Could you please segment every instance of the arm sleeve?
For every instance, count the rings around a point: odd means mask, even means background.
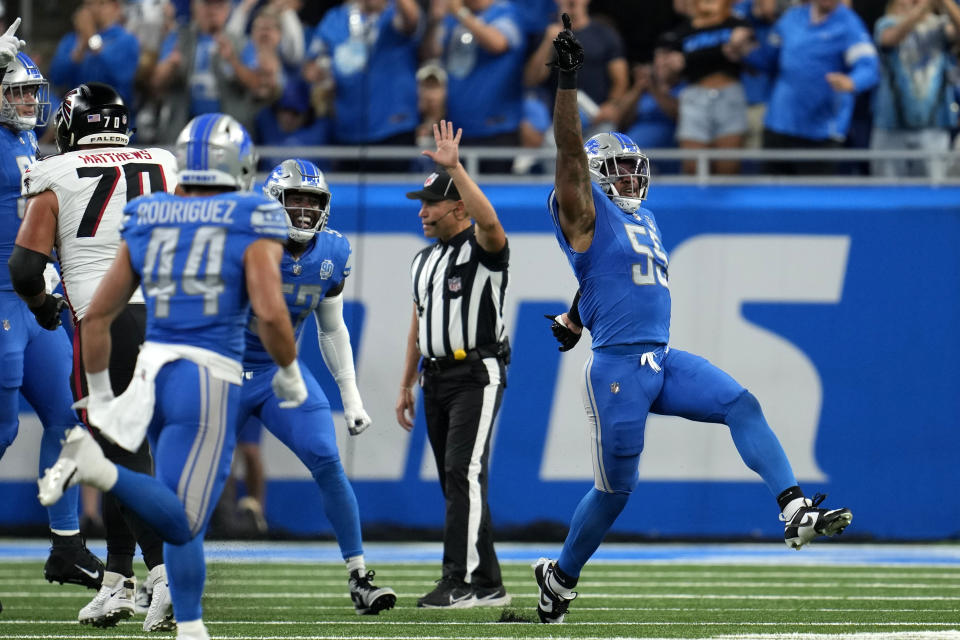
[[[317,328],[319,346],[326,366],[339,386],[344,407],[362,404],[357,386],[353,355],[349,333],[343,318],[343,299],[341,294],[336,296],[323,298],[314,312]]]
[[[581,294],[580,288],[578,289],[567,314],[568,318],[573,322],[582,328],[583,324],[581,319],[578,306]]]
[[[879,63],[876,49],[868,34],[862,25],[855,25],[851,30],[847,47],[844,56],[844,61],[850,69],[849,75],[853,82],[855,92],[859,93],[872,88],[879,82]]]

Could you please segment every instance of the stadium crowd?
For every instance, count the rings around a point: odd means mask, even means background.
[[[853,148],[947,150],[956,133],[958,80],[954,48],[960,16],[955,0],[837,0],[648,0],[629,2],[606,0],[332,0],[83,0],[73,14],[71,31],[62,37],[46,60],[40,47],[28,51],[51,81],[54,98],[83,80],[112,84],[133,108],[138,143],[168,145],[189,118],[223,109],[251,130],[258,145],[428,145],[432,140],[431,124],[446,116],[463,127],[465,146],[551,147],[555,74],[545,64],[559,27],[559,11],[567,12],[588,53],[579,86],[579,103],[585,134],[616,129],[629,134],[641,148]],[[713,172],[833,173],[840,167],[779,162],[763,167],[719,159],[712,167]],[[348,161],[314,157],[321,169],[424,171],[423,161]],[[937,167],[878,161],[873,166],[844,169],[879,175],[927,175]],[[544,171],[531,158],[486,163],[482,170],[521,173]],[[654,162],[655,173],[693,172],[693,163]],[[265,172],[282,158],[264,157],[259,168]]]

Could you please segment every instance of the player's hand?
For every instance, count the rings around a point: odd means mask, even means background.
[[[276,396],[281,400],[279,408],[294,408],[299,406],[306,400],[308,393],[297,362],[295,359],[291,364],[284,367],[279,367],[272,380],[271,385]]]
[[[573,325],[567,321],[564,314],[553,316],[545,313],[544,317],[551,322],[551,330],[555,338],[560,344],[558,350],[562,352],[568,351],[574,347],[580,340],[582,333],[582,327],[579,332],[567,325]]]
[[[556,57],[548,65],[563,71],[575,71],[581,68],[584,62],[584,50],[572,30],[572,24],[568,14],[564,12],[561,16],[564,28],[553,41]]]
[[[438,127],[437,123],[433,125],[433,130],[435,141],[437,147],[436,151],[425,150],[421,153],[427,156],[438,165],[447,169],[455,167],[459,162],[458,149],[463,130],[458,128],[455,136],[452,122],[445,120],[441,120]]]
[[[43,328],[50,331],[56,330],[61,325],[61,311],[68,305],[62,296],[52,294],[46,294],[43,302],[38,307],[30,307],[30,310],[34,315],[38,324]]]
[[[24,47],[26,43],[17,36],[15,34],[22,20],[18,17],[0,38],[0,67],[7,67],[13,60],[22,47]]]
[[[355,436],[360,434],[368,428],[372,424],[372,420],[364,409],[362,405],[358,406],[344,406],[344,415],[348,430],[351,436]]]
[[[397,420],[401,427],[407,431],[411,431],[414,425],[415,415],[415,401],[413,387],[402,386],[400,391],[400,395],[396,404],[395,409]]]

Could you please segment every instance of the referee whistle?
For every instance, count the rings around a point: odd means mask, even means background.
[[[466,359],[467,355],[464,349],[456,349],[453,354],[455,360],[459,361]]]

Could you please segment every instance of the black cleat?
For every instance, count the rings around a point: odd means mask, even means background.
[[[437,587],[429,593],[418,599],[416,607],[427,608],[461,609],[474,607],[476,603],[476,597],[473,588],[461,579],[448,576],[437,581]]]
[[[786,523],[784,537],[786,545],[793,549],[799,549],[816,537],[840,535],[852,520],[852,512],[846,508],[834,509],[830,510],[818,507],[827,496],[820,494],[815,494],[812,500],[806,500],[805,506],[799,508],[788,522],[782,514],[781,519]]]
[[[84,539],[78,534],[71,536],[59,536],[53,533],[51,537],[53,545],[44,567],[44,578],[49,582],[69,583],[99,590],[102,584],[105,569],[102,561],[87,549]]]

